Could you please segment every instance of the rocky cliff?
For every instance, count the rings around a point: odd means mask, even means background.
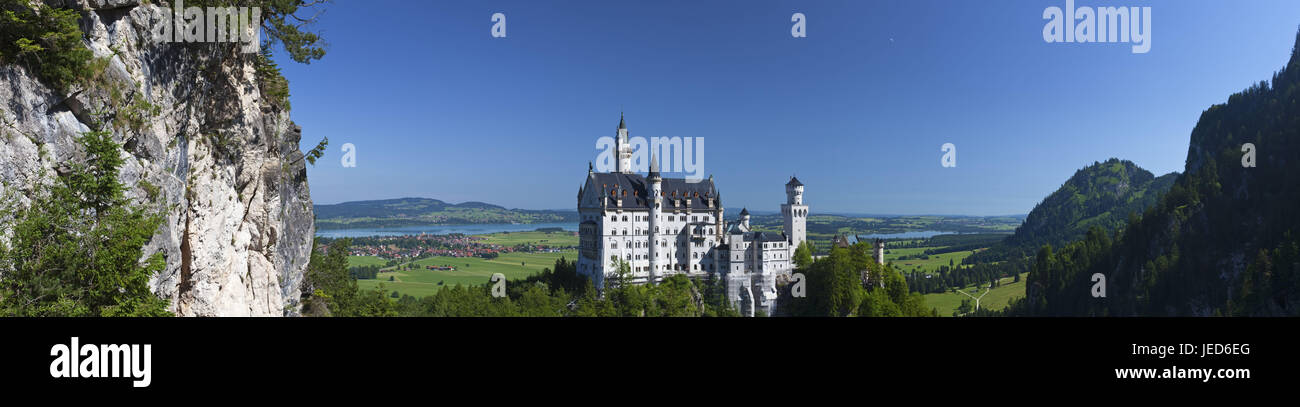
[[[106,63],[96,81],[103,86],[83,86],[64,91],[55,90],[22,64],[0,64],[0,118],[8,124],[8,137],[0,137],[0,181],[25,204],[36,183],[47,182],[70,162],[84,159],[74,138],[108,117],[136,117],[111,127],[114,139],[121,144],[126,161],[119,180],[132,188],[127,194],[134,202],[161,210],[167,220],[145,249],[148,254],[163,252],[168,267],[150,280],[154,293],[171,301],[172,311],[181,316],[266,316],[297,315],[300,283],[309,259],[314,232],[312,207],[300,141],[302,129],[291,121],[287,108],[267,99],[257,80],[257,54],[242,53],[235,44],[155,43],[150,30],[162,21],[166,9],[132,0],[46,0],[47,4],[80,9],[85,45]]]

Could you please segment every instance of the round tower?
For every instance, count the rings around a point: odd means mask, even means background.
[[[790,180],[786,185],[787,204],[796,205],[803,205],[802,198],[804,186],[797,178],[792,176]]]
[[[808,214],[808,206],[803,204],[803,197],[804,185],[796,177],[792,176],[786,185],[787,202],[781,206],[784,223],[784,231],[788,240],[789,248],[791,255],[806,239],[806,218]]]

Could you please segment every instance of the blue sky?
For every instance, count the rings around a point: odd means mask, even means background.
[[[482,201],[514,208],[571,209],[599,137],[614,136],[621,108],[633,137],[706,137],[705,171],[715,176],[726,206],[775,211],[784,199],[783,185],[792,173],[807,185],[805,198],[814,212],[985,215],[1024,214],[1081,167],[1112,157],[1127,159],[1158,174],[1182,170],[1190,132],[1202,110],[1271,75],[1288,60],[1300,22],[1300,1],[1078,1],[1076,6],[1152,6],[1151,51],[1134,55],[1129,44],[1049,44],[1042,39],[1044,8],[1066,6],[1061,1],[911,1],[781,2],[747,1],[455,2],[403,0],[339,1],[332,4],[318,25],[330,45],[326,58],[306,66],[280,58],[291,85],[293,117],[304,129],[303,149],[328,136],[331,150],[308,172],[313,198],[318,204],[414,196],[455,202]],[[791,38],[791,13],[807,15],[807,38]],[[339,160],[344,142],[357,146],[357,167],[344,169]],[[957,145],[957,168],[942,168],[940,145]],[[492,13],[506,14],[507,38],[491,38]]]

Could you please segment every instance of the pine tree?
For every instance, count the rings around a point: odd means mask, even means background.
[[[168,301],[157,297],[149,289],[149,278],[166,266],[161,252],[145,257],[142,248],[153,236],[162,222],[161,215],[133,205],[123,196],[124,186],[116,180],[123,161],[118,144],[113,141],[109,132],[88,132],[77,140],[87,154],[87,162],[75,164],[52,184],[40,186],[30,205],[24,209],[6,209],[12,220],[2,228],[13,231],[8,245],[0,244],[0,314],[28,316],[169,316]]]

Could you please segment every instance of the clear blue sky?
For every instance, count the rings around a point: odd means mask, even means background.
[[[1190,131],[1203,110],[1279,70],[1288,58],[1300,23],[1300,1],[1078,1],[1076,6],[1152,6],[1151,52],[1133,55],[1128,44],[1048,44],[1042,39],[1044,7],[1065,7],[1065,1],[904,1],[788,2],[742,1],[578,1],[458,2],[402,0],[341,0],[331,5],[319,24],[331,48],[324,59],[305,66],[280,58],[291,87],[294,119],[304,127],[304,150],[327,135],[331,150],[308,172],[313,199],[319,203],[417,196],[455,202],[482,201],[514,208],[545,209],[573,208],[598,136],[614,136],[621,107],[633,136],[706,137],[705,170],[715,176],[727,207],[775,211],[784,199],[783,185],[793,172],[807,185],[806,199],[814,212],[979,215],[1023,214],[1083,166],[1112,157],[1127,159],[1158,174],[1182,170]],[[507,39],[490,38],[492,13],[507,14]],[[791,38],[791,13],[806,14],[808,38]],[[357,168],[342,168],[339,160],[344,142],[357,146]],[[957,168],[941,168],[941,144],[957,145]]]

